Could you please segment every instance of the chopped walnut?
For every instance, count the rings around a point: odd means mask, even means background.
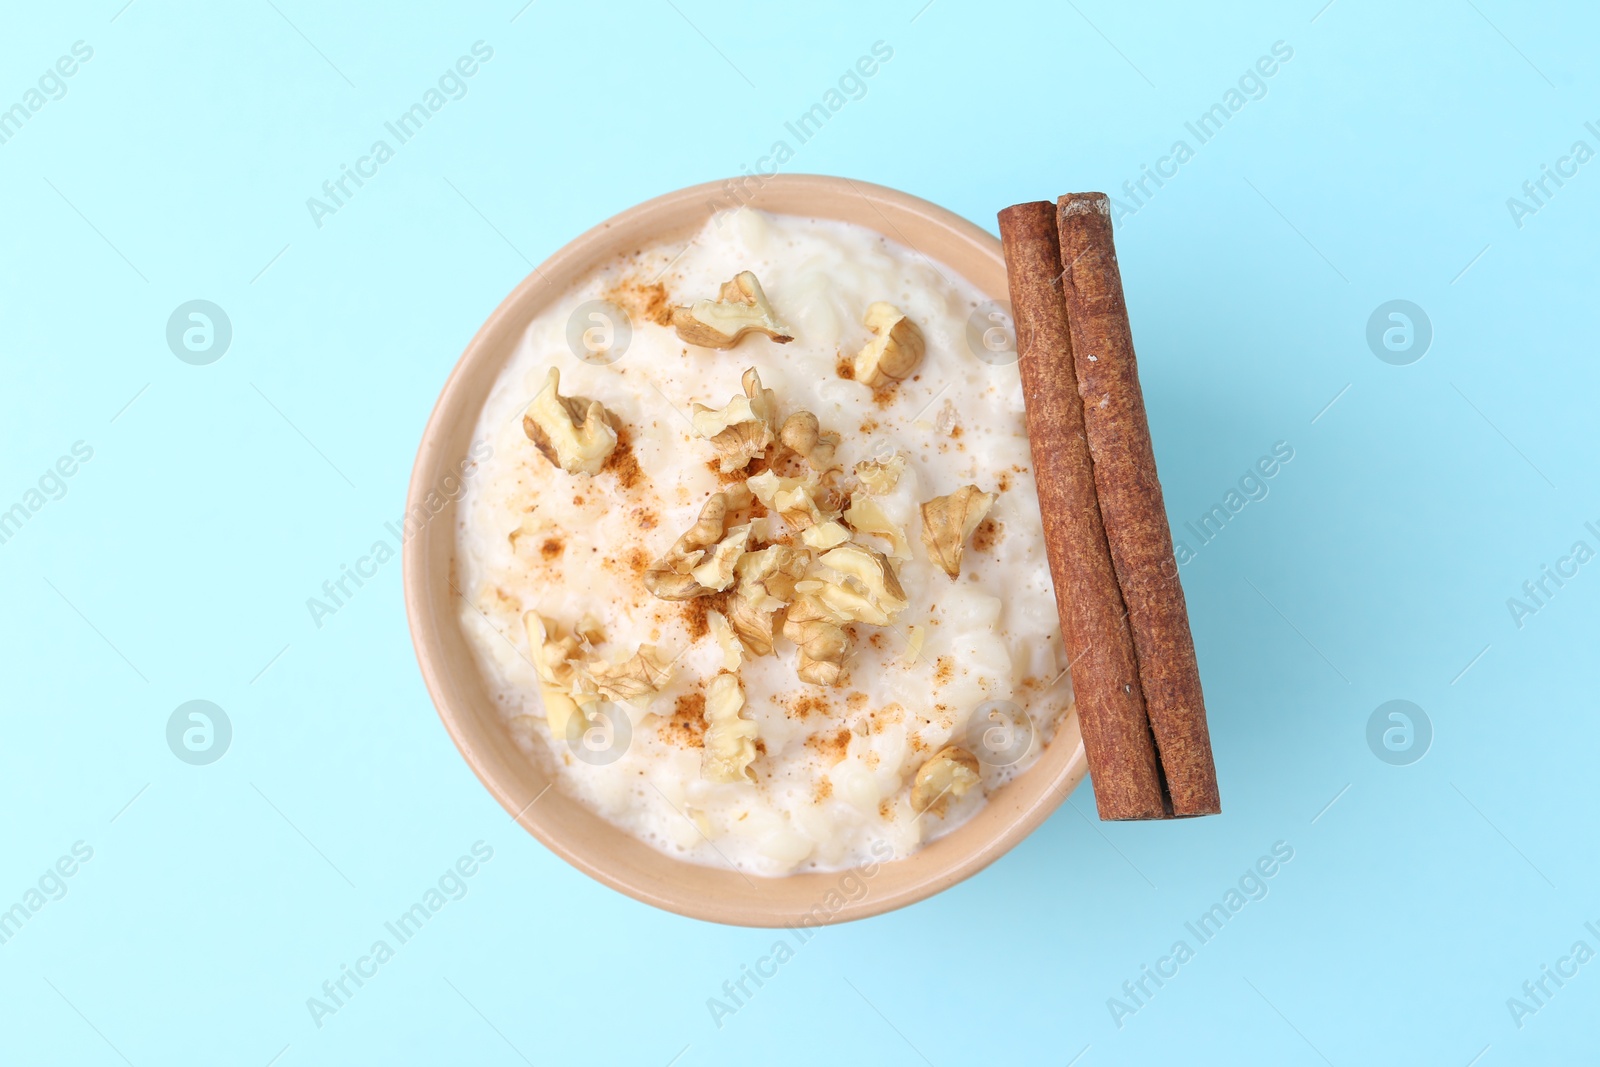
[[[882,301],[869,305],[863,322],[877,335],[854,358],[854,379],[873,388],[910,376],[922,359],[925,351],[925,340],[919,328],[893,305]]]
[[[836,582],[821,578],[808,578],[796,584],[796,588],[801,598],[812,602],[814,611],[819,612],[835,623],[860,622],[878,626],[887,625],[889,621],[888,613],[879,608],[861,587],[848,579]]]
[[[524,613],[523,620],[534,665],[541,680],[558,685],[566,684],[575,665],[575,657],[578,651],[578,638],[572,634],[563,634],[558,624],[546,620],[535,611]]]
[[[737,672],[743,664],[743,646],[727,618],[720,612],[711,610],[706,613],[709,629],[723,654],[721,669],[730,672]]]
[[[802,410],[793,413],[784,422],[779,432],[779,439],[783,445],[803,458],[814,471],[824,472],[832,467],[835,452],[840,440],[839,434],[832,432],[822,432],[816,416],[811,412]]]
[[[953,579],[959,576],[963,547],[967,539],[986,515],[996,498],[995,494],[980,491],[976,486],[968,485],[947,496],[937,497],[921,505],[922,521],[921,538],[931,560]]]
[[[781,345],[793,340],[793,334],[779,322],[758,280],[752,272],[743,271],[722,286],[717,300],[702,299],[689,306],[680,306],[672,308],[671,323],[680,339],[688,343],[708,348],[731,349],[750,331],[759,331]]]
[[[864,588],[873,607],[884,615],[882,621],[857,615],[854,620],[884,625],[907,606],[908,601],[891,563],[883,554],[851,542],[831,550],[819,557],[819,563],[852,579]]]
[[[840,522],[831,520],[826,522],[808,527],[801,532],[801,540],[806,546],[820,551],[830,549],[847,542],[850,538],[850,531]]]
[[[956,745],[947,745],[922,765],[915,775],[911,796],[912,808],[919,813],[932,810],[935,814],[942,814],[950,798],[960,798],[980,782],[978,761],[973,755]]]
[[[720,471],[727,473],[744,469],[752,459],[764,456],[774,440],[773,424],[777,415],[776,395],[773,390],[763,388],[757,371],[753,367],[746,370],[741,378],[745,396],[733,398],[724,408],[717,410],[695,403],[691,421],[696,431],[708,439],[718,454]]]
[[[843,513],[843,520],[853,529],[859,533],[882,537],[890,543],[891,548],[888,554],[893,559],[904,561],[912,558],[909,542],[904,529],[892,520],[877,501],[865,494],[852,494],[850,507]]]
[[[724,783],[754,782],[755,776],[749,765],[756,756],[755,741],[758,734],[757,724],[738,715],[746,701],[738,676],[728,672],[719,672],[708,685],[703,716],[706,724],[701,776],[710,781]]]
[[[823,472],[818,476],[817,485],[812,494],[818,508],[832,517],[837,517],[849,504],[849,495],[843,485],[844,474],[842,470],[835,468]]]
[[[844,661],[851,640],[843,625],[854,622],[880,626],[889,625],[895,615],[907,607],[906,597],[889,561],[882,554],[853,543],[846,543],[821,555],[816,562],[839,576],[835,581],[819,571],[795,584],[796,599],[787,611],[782,634],[800,647],[797,674],[801,679],[819,685],[843,685]]]
[[[724,589],[732,582],[731,570],[749,537],[748,521],[737,527],[727,521],[732,517],[747,512],[751,504],[750,492],[744,486],[732,486],[726,490],[712,495],[703,506],[695,525],[678,538],[668,553],[653,563],[643,576],[645,587],[658,598],[669,600],[687,600]],[[739,543],[738,551],[722,551],[720,544],[726,537]],[[703,583],[699,577],[705,577],[714,583],[721,580],[726,572],[728,580],[714,587]]]
[[[783,423],[778,436],[784,445],[802,456],[808,455],[815,447],[820,439],[820,422],[812,412],[802,410],[792,413]]]
[[[839,613],[810,593],[803,593],[786,612],[783,635],[799,647],[797,675],[803,681],[822,686],[836,686],[844,683],[844,659],[849,649],[849,636],[840,624],[843,619]],[[822,585],[827,583],[800,582],[796,588],[813,584]]]
[[[741,588],[748,584],[758,584],[769,594],[787,603],[794,598],[796,582],[803,576],[810,562],[810,555],[804,550],[779,544],[769,546],[757,552],[746,553],[737,564],[737,571]]]
[[[670,679],[672,660],[667,659],[653,644],[642,644],[632,658],[618,664],[609,664],[602,661],[590,661],[589,670],[599,694],[611,700],[628,701],[642,707],[650,701]]]
[[[736,565],[738,587],[729,607],[729,621],[745,650],[752,656],[763,656],[773,653],[773,625],[775,612],[791,603],[796,596],[795,584],[804,574],[810,563],[809,553],[783,545],[772,545],[760,551],[743,555]]]
[[[573,629],[573,633],[577,640],[581,649],[588,650],[593,646],[604,642],[603,630],[599,621],[591,614],[585,614],[579,618]]]
[[[530,404],[523,418],[523,431],[548,461],[570,474],[594,475],[599,472],[616,447],[618,439],[608,412],[598,401],[578,396],[564,397],[559,394],[559,370],[551,366],[542,389]]]
[[[898,483],[899,479],[905,468],[906,460],[903,454],[897,451],[882,459],[872,459],[859,462],[854,466],[854,473],[869,492],[875,495],[883,495],[892,491]]]
[[[750,524],[746,523],[729,529],[721,541],[711,548],[709,556],[700,564],[691,569],[690,574],[701,587],[712,592],[720,592],[731,586],[735,579],[735,565],[747,549],[751,531]]]
[[[774,614],[778,608],[785,606],[782,602],[777,602],[773,607],[765,608],[761,606],[763,594],[746,595],[741,591],[729,605],[729,621],[743,649],[751,655],[757,657],[772,654],[774,650],[773,640]]]
[[[765,471],[746,480],[746,484],[756,498],[772,511],[776,512],[793,527],[801,530],[837,517],[840,509],[835,505],[843,502],[830,499],[838,493],[822,485],[813,478],[782,478],[770,471]]]
[[[579,713],[579,704],[572,693],[578,686],[584,666],[576,659],[580,646],[580,637],[572,633],[562,633],[560,627],[546,620],[536,612],[528,611],[523,617],[531,657],[539,683],[540,694],[547,722],[553,735],[564,738],[570,716]]]

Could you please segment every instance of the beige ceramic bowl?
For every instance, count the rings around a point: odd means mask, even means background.
[[[489,696],[459,622],[451,576],[456,526],[455,503],[448,503],[404,545],[404,588],[412,638],[426,684],[445,726],[473,771],[508,813],[556,854],[595,879],[648,904],[707,921],[765,927],[840,922],[871,916],[919,901],[976,873],[1012,848],[1047,817],[1085,776],[1087,767],[1075,713],[1068,717],[1033,767],[1000,790],[965,824],[907,858],[851,872],[807,873],[772,879],[678,861],[617,829],[551,785],[550,776],[516,747]],[[713,183],[680,190],[634,207],[589,230],[555,253],[505,299],[471,341],[446,383],[422,437],[407,497],[409,509],[457,472],[483,403],[530,321],[589,272],[618,254],[657,241],[690,235],[708,220],[708,206],[733,207],[732,183]],[[827,176],[787,175],[737,185],[744,202],[769,212],[841,220],[874,230],[958,271],[992,299],[1005,300],[1008,292],[1000,243],[983,229],[933,204],[888,188]]]

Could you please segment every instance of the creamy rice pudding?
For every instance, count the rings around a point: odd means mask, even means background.
[[[493,447],[466,486],[455,552],[462,621],[509,729],[530,757],[555,769],[560,786],[618,826],[675,857],[763,875],[842,867],[910,852],[969,817],[997,787],[1032,763],[1072,701],[1044,547],[1017,367],[978,358],[967,335],[985,296],[950,270],[861,226],[742,210],[717,215],[695,238],[645,247],[596,271],[536,319],[487,400],[473,438]]]

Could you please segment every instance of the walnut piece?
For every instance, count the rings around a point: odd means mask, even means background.
[[[594,660],[588,664],[590,674],[599,693],[610,700],[631,702],[643,708],[670,680],[672,662],[654,644],[642,644],[632,658],[618,664],[610,664],[604,661]]]
[[[541,390],[530,404],[523,418],[523,429],[540,453],[554,465],[571,474],[593,475],[599,472],[616,447],[618,439],[609,414],[598,401],[578,396],[564,397],[559,394],[559,370],[551,367]]]
[[[824,686],[838,686],[844,683],[844,659],[849,649],[849,635],[840,624],[844,620],[841,615],[810,592],[804,592],[788,609],[783,627],[784,636],[795,643],[799,650],[797,677],[809,683]],[[823,585],[827,583],[800,582],[796,589],[812,584]]]
[[[978,761],[973,755],[956,745],[947,745],[932,756],[916,773],[911,795],[912,808],[920,813],[932,810],[936,814],[942,814],[950,798],[960,798],[980,782]]]
[[[671,323],[680,339],[688,343],[708,348],[731,349],[749,332],[758,331],[780,344],[792,342],[793,334],[779,322],[758,280],[752,272],[743,271],[722,286],[717,300],[702,299],[689,306],[677,306],[672,309]]]
[[[741,588],[758,583],[766,593],[785,603],[792,601],[795,595],[795,585],[804,574],[810,562],[810,555],[805,550],[779,544],[769,546],[757,552],[745,553],[736,568]]]
[[[830,549],[849,541],[851,532],[842,523],[831,520],[826,522],[808,527],[801,532],[801,540],[806,546],[820,551]]]
[[[818,562],[864,587],[870,604],[884,616],[881,620],[858,614],[852,616],[853,621],[869,622],[875,625],[887,625],[893,617],[906,608],[908,601],[892,565],[883,554],[851,542],[820,555]],[[829,588],[839,588],[832,582]]]
[[[570,631],[530,610],[522,617],[548,723],[555,738],[564,738],[574,714],[586,720],[592,716],[591,708],[602,699],[631,702],[643,708],[671,678],[671,662],[653,644],[642,644],[631,658],[616,664],[595,656],[579,658],[603,640],[597,621],[586,615]]]
[[[758,657],[773,654],[774,616],[777,609],[786,606],[781,602],[764,608],[759,594],[748,596],[741,591],[729,605],[729,622],[742,648],[751,656]]]
[[[726,616],[715,610],[708,610],[707,617],[709,629],[723,654],[721,670],[729,672],[736,672],[742,667],[744,648]]]
[[[851,495],[851,505],[843,514],[844,522],[859,533],[882,537],[890,543],[891,548],[888,554],[893,559],[904,561],[912,558],[909,542],[904,529],[891,520],[878,502],[862,492]]]
[[[573,629],[573,634],[577,638],[580,648],[587,650],[593,646],[604,642],[603,631],[599,622],[592,614],[585,614],[579,618]]]
[[[820,572],[795,583],[796,600],[787,610],[782,633],[799,647],[798,677],[816,685],[835,686],[844,684],[844,662],[851,641],[844,624],[857,622],[880,626],[890,625],[892,618],[907,607],[907,598],[886,556],[858,544],[846,543],[822,554],[816,562],[838,575],[837,581]]]
[[[731,586],[735,580],[735,568],[738,560],[746,551],[751,532],[750,523],[728,529],[722,539],[710,549],[703,562],[691,569],[690,574],[701,587],[710,592],[720,592]]]
[[[877,336],[854,357],[854,379],[872,388],[909,377],[923,358],[926,345],[920,329],[891,304],[879,301],[869,306],[863,321]]]
[[[949,495],[935,498],[921,505],[922,523],[921,538],[931,560],[953,579],[959,576],[963,547],[967,539],[987,514],[996,498],[995,494],[983,492],[973,485],[967,485]]]
[[[749,766],[756,754],[755,742],[758,732],[757,724],[738,715],[746,701],[737,674],[720,671],[708,685],[703,716],[706,723],[701,775],[704,779],[724,783],[753,782],[756,776]]]
[[[822,432],[817,417],[811,412],[802,410],[793,413],[785,420],[779,432],[779,439],[784,446],[804,458],[813,470],[820,473],[829,470],[832,466],[835,452],[841,437],[835,432]]]
[[[704,575],[716,582],[723,572],[737,562],[738,553],[718,553],[715,547],[729,535],[736,539],[742,537],[740,553],[749,534],[748,521],[741,527],[728,522],[730,518],[743,515],[751,507],[751,495],[744,486],[731,486],[727,490],[712,495],[703,506],[695,525],[679,537],[667,554],[655,561],[642,577],[646,588],[658,598],[668,600],[685,600],[707,595],[718,590],[703,584],[695,575],[696,570],[707,566]],[[726,588],[731,579],[719,588]],[[712,550],[708,560],[706,550]]]
[[[809,553],[782,545],[772,545],[758,552],[744,554],[736,565],[738,588],[729,606],[729,622],[746,652],[753,656],[773,654],[774,613],[794,601],[796,583],[804,574],[810,563]]]
[[[809,455],[820,440],[820,422],[812,412],[801,410],[793,413],[784,422],[780,430],[779,437],[783,444],[803,457]]]
[[[535,611],[524,613],[523,620],[548,725],[556,739],[565,737],[570,716],[581,713],[580,703],[589,704],[598,699],[598,693],[587,675],[587,669],[577,658],[581,646],[587,643],[591,634],[564,633],[558,625],[545,619]]]
[[[840,508],[832,505],[843,502],[830,499],[838,493],[817,482],[814,477],[800,478],[783,478],[770,471],[764,471],[747,479],[746,484],[757,500],[781,517],[793,527],[799,530],[837,518]]]
[[[896,451],[881,459],[871,459],[859,462],[854,467],[854,473],[870,494],[883,495],[892,491],[898,483],[899,479],[905,468],[906,460],[902,453]]]
[[[692,422],[696,431],[709,440],[718,453],[720,471],[727,473],[744,469],[752,459],[764,456],[774,440],[773,424],[777,415],[777,399],[773,390],[763,388],[757,371],[752,366],[742,374],[743,396],[733,398],[723,409],[713,409],[697,403],[693,405]]]

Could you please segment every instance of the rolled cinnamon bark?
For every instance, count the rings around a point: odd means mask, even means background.
[[[1109,202],[1102,192],[1063,195],[1058,202],[1057,223],[1060,245],[1061,283],[1098,502],[1112,561],[1129,616],[1148,716],[1174,814],[1184,816],[1218,813],[1220,802],[1193,642],[1155,463],[1113,239]]]
[[[1061,259],[1055,204],[1039,202],[1014,205],[998,213],[1007,269],[1036,481],[1048,556],[1098,813],[1105,820],[1154,819],[1166,815],[1160,768],[1145,706],[1133,641],[1103,526],[1075,371],[1065,303],[1059,282]]]

